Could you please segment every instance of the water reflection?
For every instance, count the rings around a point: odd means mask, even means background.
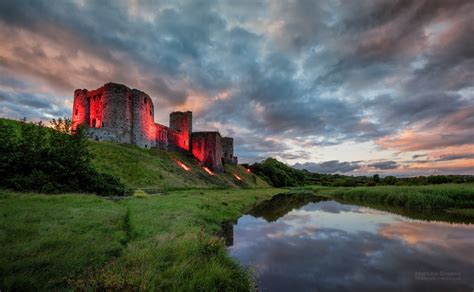
[[[301,206],[294,208],[293,201],[286,208],[274,203],[265,203],[278,211],[273,213],[260,207],[239,219],[234,227],[233,246],[229,248],[230,254],[245,265],[251,267],[254,271],[260,290],[277,291],[384,291],[388,290],[431,291],[472,291],[474,287],[474,226],[470,224],[455,224],[415,220],[370,208],[344,204],[333,201],[323,201],[314,197],[310,203],[297,200]],[[278,198],[278,204],[284,204],[284,198]]]

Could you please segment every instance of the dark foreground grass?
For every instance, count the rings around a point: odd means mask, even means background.
[[[386,186],[366,187],[344,188],[321,188],[315,187],[314,192],[335,198],[352,201],[357,201],[382,204],[410,209],[443,209],[454,208],[467,209],[474,208],[474,184],[446,184],[444,185],[410,186]]]
[[[69,195],[53,196],[27,194],[1,193],[0,214],[1,218],[0,241],[2,248],[0,254],[0,290],[60,289],[64,288],[81,289],[136,289],[166,291],[238,291],[249,290],[252,282],[249,274],[227,255],[223,240],[217,236],[222,222],[235,219],[258,202],[269,198],[282,190],[275,189],[233,189],[229,190],[198,190],[174,192],[169,195],[127,198],[116,203],[92,196]]]

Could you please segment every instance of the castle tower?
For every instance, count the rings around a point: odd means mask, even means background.
[[[222,159],[224,163],[229,163],[236,164],[237,162],[237,157],[234,156],[234,149],[233,145],[234,143],[233,138],[229,137],[222,137],[221,139],[222,153]]]
[[[81,125],[88,126],[90,118],[90,107],[88,95],[88,91],[85,89],[77,89],[74,93],[74,100],[72,118],[72,131],[74,132]]]
[[[150,97],[145,93],[133,88],[132,93],[133,123],[132,130],[132,143],[137,145],[141,147],[148,148],[156,146],[156,126],[154,122],[154,108],[153,103]]]
[[[127,87],[121,84],[111,83],[111,82],[93,91],[89,91],[89,94],[91,106],[91,120],[89,132],[94,139],[122,143],[132,143],[132,111],[131,90]]]
[[[177,147],[186,151],[190,151],[192,147],[191,139],[192,129],[192,112],[189,111],[185,112],[180,112],[179,111],[170,113],[170,128],[179,132],[177,144]]]
[[[213,131],[211,132],[196,132],[192,133],[192,153],[201,163],[203,165],[217,172],[223,172],[222,156],[221,135],[217,132]]]

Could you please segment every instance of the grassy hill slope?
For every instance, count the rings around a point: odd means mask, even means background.
[[[211,176],[202,168],[194,157],[187,153],[165,151],[160,149],[142,149],[133,145],[120,144],[104,142],[98,142],[90,141],[90,148],[94,156],[93,164],[98,170],[112,175],[118,178],[126,185],[131,188],[162,188],[169,189],[192,188],[246,187],[268,187],[268,184],[258,177],[251,173],[247,172],[244,167],[237,165],[225,165],[225,173],[215,173]],[[183,162],[189,169],[188,171],[184,169],[177,163]],[[241,180],[237,179],[234,174],[241,178]]]

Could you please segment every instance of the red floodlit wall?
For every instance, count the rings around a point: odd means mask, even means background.
[[[166,150],[176,150],[180,147],[178,147],[178,142],[180,137],[180,133],[179,132],[160,124],[155,124],[156,133],[155,131],[156,146]]]
[[[192,135],[192,152],[195,157],[205,166],[217,172],[222,172],[223,170],[222,160],[221,137],[218,132],[193,132]]]
[[[153,103],[150,97],[145,93],[135,89],[133,89],[132,92],[133,123],[132,132],[132,143],[138,145],[142,147],[148,148],[152,147],[156,145],[156,126],[154,122],[154,110]]]
[[[90,105],[90,114],[89,127],[92,128],[100,128],[102,127],[103,117],[103,109],[104,99],[103,88],[99,88],[99,89],[91,91],[88,92],[89,101]]]
[[[84,89],[77,89],[74,93],[74,101],[72,117],[72,131],[75,131],[80,125],[84,125],[88,126],[90,119],[90,109],[89,100],[87,95],[88,91]]]
[[[192,122],[192,112],[189,111],[185,112],[174,112],[170,113],[170,128],[178,132],[177,143],[177,147],[186,151],[190,151],[191,147]]]

